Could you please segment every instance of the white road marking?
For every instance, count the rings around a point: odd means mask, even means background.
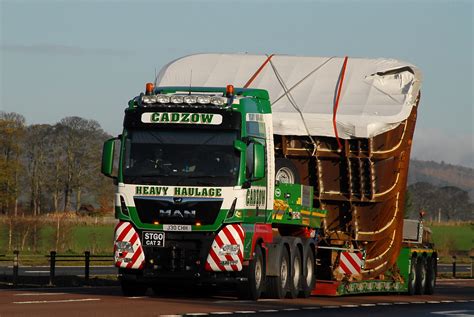
[[[301,309],[298,308],[287,308],[283,309],[283,311],[297,311]]]
[[[370,303],[366,303],[364,304],[360,304],[360,306],[365,307],[372,307],[377,305],[375,304]]]
[[[234,311],[235,314],[252,314],[256,313],[256,311]]]
[[[424,304],[427,302],[423,301],[413,301],[415,302],[411,302],[411,304]]]
[[[137,299],[146,298],[146,296],[134,296],[130,297],[126,297],[129,299]]]
[[[327,308],[331,309],[340,308],[340,306],[332,305],[328,305],[330,306],[323,306],[323,308]]]
[[[427,303],[433,304],[442,303],[440,301],[427,301]]]
[[[474,311],[472,310],[454,310],[452,311],[441,311],[431,312],[431,314],[441,315],[448,316],[464,317],[473,316],[472,314]]]
[[[14,296],[42,296],[59,295],[63,295],[67,293],[17,293],[19,294],[14,294]]]
[[[17,302],[13,302],[13,304],[40,304],[59,303],[78,302],[98,301],[102,300],[98,298],[85,298],[83,299],[72,299],[56,300],[52,300],[46,301],[48,300],[38,301],[27,301]]]
[[[229,315],[233,313],[231,312],[212,312],[209,314],[214,315]]]
[[[465,303],[470,301],[467,300],[456,300],[456,302],[461,303]]]
[[[187,313],[186,316],[206,316],[210,314],[207,313]]]
[[[303,310],[314,310],[319,309],[322,307],[316,306],[311,306],[309,307],[302,307]]]
[[[359,307],[359,305],[349,304],[345,304],[347,305],[341,305],[341,307],[348,308],[352,308]]]
[[[406,305],[411,303],[408,302],[396,302],[393,304],[402,305]]]
[[[455,301],[451,300],[443,300],[440,302],[445,303],[452,303]]]
[[[382,306],[386,306],[393,305],[393,303],[381,302],[383,303],[377,303],[376,305]]]
[[[262,313],[271,313],[278,312],[278,310],[271,309],[268,309],[264,310],[260,310],[257,312]]]

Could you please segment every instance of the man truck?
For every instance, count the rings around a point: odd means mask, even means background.
[[[406,292],[410,294],[432,294],[435,286],[437,256],[421,220],[404,220],[405,195],[410,152],[420,94],[421,73],[414,65],[391,59],[377,59],[235,54],[197,54],[175,60],[164,67],[153,83],[146,84],[146,91],[128,102],[121,135],[104,143],[102,173],[116,181],[115,212],[118,223],[115,229],[114,258],[124,295],[142,295],[150,288],[158,293],[171,284],[234,285],[241,297],[256,300],[262,295],[273,298],[392,292]],[[119,142],[119,150],[115,154],[115,144]],[[115,155],[120,159],[114,166]]]

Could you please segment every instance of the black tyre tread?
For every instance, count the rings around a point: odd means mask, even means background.
[[[142,296],[146,294],[148,288],[146,285],[140,284],[132,283],[128,281],[121,281],[121,289],[124,296]]]
[[[288,287],[284,288],[281,287],[281,283],[280,276],[269,276],[268,278],[267,276],[266,291],[266,295],[270,298],[281,299],[285,297],[288,291]],[[287,266],[289,269],[290,261],[289,255],[287,249],[283,245],[282,255],[281,259],[286,258],[287,264]],[[290,278],[289,275],[290,272],[288,272],[288,278]],[[280,265],[281,267],[281,261],[280,263],[279,267]]]
[[[435,290],[436,281],[437,269],[437,261],[435,257],[429,257],[427,261],[427,281],[425,290],[425,294],[431,295],[434,294]]]
[[[419,256],[417,260],[416,269],[416,274],[417,276],[416,281],[415,294],[420,295],[424,295],[425,293],[427,277],[427,272],[426,257],[422,256]],[[423,274],[424,273],[425,274],[425,278],[423,279],[422,273]]]
[[[415,295],[416,287],[416,282],[417,278],[416,277],[417,257],[415,256],[414,255],[411,259],[411,266],[408,284],[408,294],[411,295]]]
[[[291,260],[290,271],[291,273],[289,281],[289,292],[287,293],[287,297],[290,298],[296,298],[298,295],[301,289],[301,280],[303,277],[303,269],[302,265],[303,261],[301,253],[297,245],[294,245],[291,251]],[[293,276],[295,269],[296,264],[295,264],[297,256],[299,259],[299,270],[300,274],[299,279],[297,285],[293,285],[294,281],[293,280]]]
[[[294,175],[295,181],[294,183],[296,184],[300,184],[301,182],[301,178],[296,167],[291,160],[284,158],[276,158],[275,161],[275,176],[276,174],[280,168],[285,167],[286,167],[292,171]]]
[[[308,298],[311,294],[312,290],[315,288],[316,280],[316,276],[315,267],[316,269],[315,260],[315,255],[312,249],[312,245],[307,243],[304,247],[303,263],[302,264],[305,272],[306,270],[306,261],[312,261],[313,265],[313,277],[311,283],[308,285],[307,281],[307,277],[303,271],[302,281],[301,286],[302,284],[302,288],[298,296],[302,298]]]
[[[255,300],[259,299],[261,295],[263,290],[263,286],[265,285],[265,270],[262,251],[260,246],[256,244],[255,249],[255,254],[254,258],[250,263],[248,269],[248,277],[247,275],[248,280],[239,284],[238,288],[239,298],[244,299],[251,300]],[[255,286],[255,277],[253,271],[255,270],[256,262],[261,260],[262,270],[263,270],[262,275],[262,280],[258,289]]]

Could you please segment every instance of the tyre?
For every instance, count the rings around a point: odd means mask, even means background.
[[[267,284],[266,293],[269,298],[273,298],[280,299],[284,298],[289,291],[290,267],[290,259],[288,251],[285,246],[282,245],[282,253],[280,257],[275,260],[279,261],[278,266],[280,268],[280,272],[279,276],[271,276],[267,277]]]
[[[248,269],[247,276],[247,281],[239,284],[239,298],[244,299],[257,300],[261,295],[263,288],[265,284],[265,269],[261,247],[259,245],[255,245],[254,258],[250,262]]]
[[[425,291],[425,294],[431,295],[434,294],[435,287],[436,283],[437,267],[437,261],[436,256],[433,256],[427,259],[427,279]]]
[[[302,256],[300,251],[297,245],[295,244],[292,249],[291,254],[291,265],[290,267],[291,277],[289,281],[289,291],[287,295],[288,298],[296,298],[301,290],[301,284],[303,273],[302,260]]]
[[[148,288],[146,285],[134,283],[127,281],[122,280],[121,283],[121,289],[124,296],[144,296],[146,293]]]
[[[276,158],[275,161],[275,180],[281,183],[297,184],[301,184],[301,179],[297,169],[295,165],[288,159],[282,158]]]
[[[422,256],[419,256],[417,260],[416,269],[416,275],[415,294],[419,295],[423,295],[425,292],[427,281],[427,264],[426,257]]]
[[[304,249],[303,264],[303,271],[301,285],[301,289],[299,293],[299,297],[306,298],[310,296],[312,292],[315,287],[316,282],[315,265],[315,257],[314,253],[312,249],[313,248],[311,244],[306,244]]]
[[[413,295],[415,294],[417,279],[416,269],[417,267],[417,257],[415,256],[414,255],[411,259],[410,271],[409,275],[408,286],[408,293],[409,295]]]

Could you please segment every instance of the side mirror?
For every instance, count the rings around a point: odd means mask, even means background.
[[[252,142],[247,146],[246,153],[246,178],[251,181],[260,179],[265,176],[265,153],[264,146],[259,143]]]
[[[113,138],[104,142],[102,156],[102,163],[101,170],[102,174],[108,177],[114,178],[114,176],[112,176],[114,164],[115,146],[115,140],[117,140],[117,138]]]
[[[259,143],[255,143],[253,144],[254,148],[253,155],[254,153],[253,162],[254,160],[253,169],[253,178],[256,179],[260,179],[264,177],[265,175],[265,150],[263,145]]]

